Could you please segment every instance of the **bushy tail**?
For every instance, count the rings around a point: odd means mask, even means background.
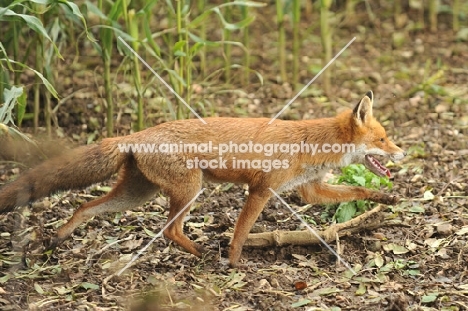
[[[16,180],[7,184],[0,189],[0,213],[5,213],[10,211],[15,207],[25,205],[40,198],[47,196],[55,192],[63,190],[84,188],[95,183],[107,180],[113,174],[117,172],[128,156],[126,153],[121,153],[117,147],[117,142],[113,139],[105,139],[99,144],[85,146],[74,149],[66,153],[50,159],[30,170],[24,173]]]

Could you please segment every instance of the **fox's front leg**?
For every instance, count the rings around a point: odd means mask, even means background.
[[[310,183],[299,186],[298,190],[302,197],[310,204],[317,204],[338,203],[359,200],[370,200],[374,202],[390,205],[396,204],[399,200],[396,196],[390,195],[373,190],[368,189],[364,187],[355,186],[333,185],[322,183]]]
[[[233,237],[230,245],[229,258],[230,266],[234,268],[238,266],[243,246],[248,237],[249,233],[272,193],[268,190],[255,190],[254,188],[250,188],[250,193],[244,206],[236,222]]]

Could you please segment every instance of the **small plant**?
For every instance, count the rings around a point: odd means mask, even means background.
[[[33,141],[27,136],[16,129],[14,122],[14,108],[17,107],[18,108],[21,119],[24,114],[26,103],[26,94],[23,87],[18,87],[12,86],[11,89],[4,88],[4,103],[0,105],[0,146],[5,147],[7,142],[13,139],[22,140],[29,143],[37,147],[34,141]]]
[[[365,187],[371,189],[379,190],[382,186],[391,189],[393,184],[387,177],[380,177],[367,170],[363,164],[352,164],[342,169],[342,174],[336,178],[331,180],[330,183],[335,184],[345,184]],[[338,204],[333,204],[328,206],[322,215],[321,219],[325,219],[329,217],[331,211],[335,210],[332,220],[341,223],[349,220],[355,216],[363,213],[376,204],[368,201],[357,200],[359,201],[345,202]]]
[[[432,62],[428,60],[425,67],[424,74],[422,81],[418,83],[407,92],[405,96],[409,97],[413,96],[417,92],[423,91],[425,95],[437,95],[444,96],[448,95],[447,91],[442,85],[445,78],[445,70],[444,72],[445,67],[441,64],[435,64],[438,69],[435,73],[429,76],[429,74],[432,70],[433,66]]]
[[[33,110],[32,114],[25,113],[26,99],[17,102],[21,105],[16,106],[16,122],[19,127],[23,119],[32,118],[35,131],[39,125],[39,114],[43,112],[48,134],[51,134],[51,97],[58,98],[58,94],[53,87],[54,79],[54,66],[56,58],[63,59],[58,48],[63,47],[65,38],[72,37],[63,34],[66,28],[70,29],[70,23],[81,26],[89,38],[87,30],[86,21],[79,8],[75,3],[68,1],[30,1],[26,0],[10,1],[0,1],[0,22],[2,22],[2,38],[0,44],[0,103],[7,101],[9,96],[20,89],[24,94],[28,94],[28,90],[22,90],[20,78],[24,71],[31,70],[35,75],[35,80],[33,86]],[[4,107],[12,108],[8,104]],[[31,52],[34,57],[29,57]]]
[[[408,148],[407,153],[408,155],[414,158],[423,158],[427,157],[427,152],[426,154],[425,148],[426,146],[424,142],[418,142],[417,144],[413,145]]]

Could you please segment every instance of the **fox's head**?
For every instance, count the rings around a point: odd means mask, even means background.
[[[372,110],[373,102],[373,94],[370,90],[359,102],[352,111],[351,119],[353,131],[352,139],[355,146],[355,151],[352,156],[351,162],[364,164],[370,170],[378,176],[391,176],[390,171],[374,157],[379,156],[388,157],[394,161],[402,159],[405,155],[404,151],[389,140],[383,127],[373,116]]]

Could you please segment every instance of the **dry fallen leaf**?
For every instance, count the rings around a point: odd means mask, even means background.
[[[383,233],[379,232],[374,232],[373,235],[374,239],[375,238],[383,241],[388,239],[386,237]]]
[[[295,282],[294,286],[296,290],[302,290],[306,288],[307,288],[307,283],[302,281],[297,281],[299,282]]]

